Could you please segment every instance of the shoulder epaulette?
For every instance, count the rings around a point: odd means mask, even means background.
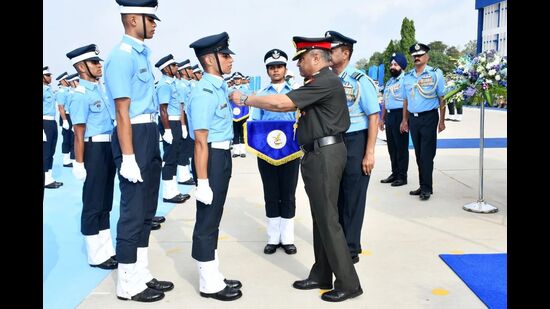
[[[203,88],[203,91],[207,92],[212,94],[214,92],[212,90],[205,88]]]
[[[363,77],[366,75],[361,72],[357,71],[357,72],[352,73],[350,76],[354,79],[358,81]]]
[[[78,85],[75,89],[74,87],[74,91],[80,93],[84,94],[86,92],[85,87],[84,87],[80,85]]]
[[[119,49],[126,52],[131,53],[132,47],[130,44],[123,42],[122,42],[119,47]]]

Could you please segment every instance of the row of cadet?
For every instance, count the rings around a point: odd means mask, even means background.
[[[229,37],[226,32],[204,37],[190,44],[205,73],[181,103],[173,77],[178,66],[170,55],[158,61],[156,66],[164,73],[156,88],[149,58],[150,50],[143,41],[153,38],[158,19],[155,13],[158,2],[154,0],[116,0],[120,7],[125,34],[105,62],[105,88],[96,80],[104,74],[99,52],[94,44],[75,49],[67,54],[80,76],[80,85],[75,88],[69,111],[74,125],[75,157],[72,171],[77,179],[84,179],[81,233],[85,234],[89,265],[109,269],[117,267],[116,295],[119,299],[146,302],[158,301],[174,288],[173,282],[157,280],[149,271],[148,249],[152,218],[156,211],[161,176],[165,187],[174,181],[178,165],[189,163],[178,158],[192,147],[173,147],[188,140],[195,148],[190,153],[193,178],[195,182],[196,214],[191,255],[197,264],[200,296],[226,301],[241,298],[243,284],[238,280],[227,279],[221,272],[218,245],[219,229],[232,171],[231,145],[234,140],[234,115],[243,113],[234,109],[257,108],[258,118],[251,112],[253,119],[266,120],[270,117],[296,121],[296,139],[304,155],[277,166],[257,160],[263,184],[268,230],[268,242],[263,253],[272,254],[281,246],[287,254],[295,254],[294,238],[295,190],[300,166],[313,218],[313,242],[315,261],[307,278],[293,283],[295,289],[331,289],[321,295],[322,300],[336,302],[359,296],[363,292],[354,266],[362,251],[360,239],[366,203],[367,188],[374,165],[374,153],[379,122],[376,85],[370,78],[355,68],[350,61],[356,41],[335,31],[327,31],[322,38],[293,37],[300,73],[305,79],[304,86],[294,89],[282,80],[288,58],[282,50],[274,49],[267,52],[263,59],[272,83],[258,94],[247,94],[239,89],[230,92],[222,76],[231,73],[234,53],[229,49]],[[386,86],[383,122],[387,114],[386,130],[390,127],[390,115],[395,115],[392,124],[401,137],[411,134],[420,171],[420,188],[409,193],[427,201],[432,193],[432,177],[436,132],[444,130],[445,103],[442,99],[444,86],[441,71],[427,65],[429,46],[418,43],[410,47],[415,68],[405,73],[407,64],[404,55],[394,54],[390,60],[392,77]],[[44,67],[44,151],[51,155],[51,143],[55,143],[51,126],[56,132],[54,96],[49,87],[51,73]],[[114,175],[118,169],[120,193],[120,216],[117,226],[116,253],[113,249],[108,220],[112,204]],[[392,160],[392,175],[385,180],[395,186],[406,184],[406,174],[394,173]],[[51,156],[44,159],[44,177],[51,177]],[[163,136],[164,158],[160,157],[159,136]],[[279,168],[289,171],[278,176]]]

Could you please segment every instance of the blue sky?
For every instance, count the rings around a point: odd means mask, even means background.
[[[145,42],[152,50],[151,63],[171,53],[179,61],[189,58],[193,64],[197,62],[193,50],[188,47],[190,43],[204,36],[227,31],[230,36],[230,48],[235,52],[233,70],[248,75],[260,75],[263,83],[267,82],[263,60],[265,53],[272,48],[280,48],[292,57],[294,50],[292,36],[320,37],[328,30],[334,30],[357,40],[352,59],[353,64],[361,58],[368,58],[376,51],[383,51],[391,39],[399,39],[401,23],[404,17],[414,20],[417,41],[427,43],[437,40],[461,48],[469,41],[477,38],[477,12],[474,8],[474,0],[424,0],[420,1],[402,0],[280,0],[276,1],[250,0],[221,1],[217,0],[195,1],[173,0],[159,0],[157,15],[162,21],[158,23],[154,38]],[[75,72],[65,54],[78,47],[93,43],[97,44],[101,52],[100,56],[105,59],[110,51],[121,39],[123,32],[118,6],[114,0],[44,0],[43,23],[43,65],[49,65],[54,77],[64,71]],[[290,62],[288,68],[298,73],[295,62]],[[160,72],[155,70],[154,74],[160,77]]]

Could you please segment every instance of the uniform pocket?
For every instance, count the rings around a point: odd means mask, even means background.
[[[95,101],[89,105],[90,111],[96,113],[103,111],[104,108],[105,110],[105,104],[103,102],[99,101]]]

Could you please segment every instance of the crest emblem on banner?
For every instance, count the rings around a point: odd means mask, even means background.
[[[277,166],[299,158],[304,154],[294,138],[294,127],[295,121],[283,120],[270,120],[266,121],[256,120],[251,120],[243,124],[243,131],[247,150],[268,163],[272,165]]]
[[[287,140],[286,141],[286,136],[284,132],[280,130],[272,130],[267,136],[266,140],[269,146],[275,149],[279,149],[283,148],[286,144]]]

